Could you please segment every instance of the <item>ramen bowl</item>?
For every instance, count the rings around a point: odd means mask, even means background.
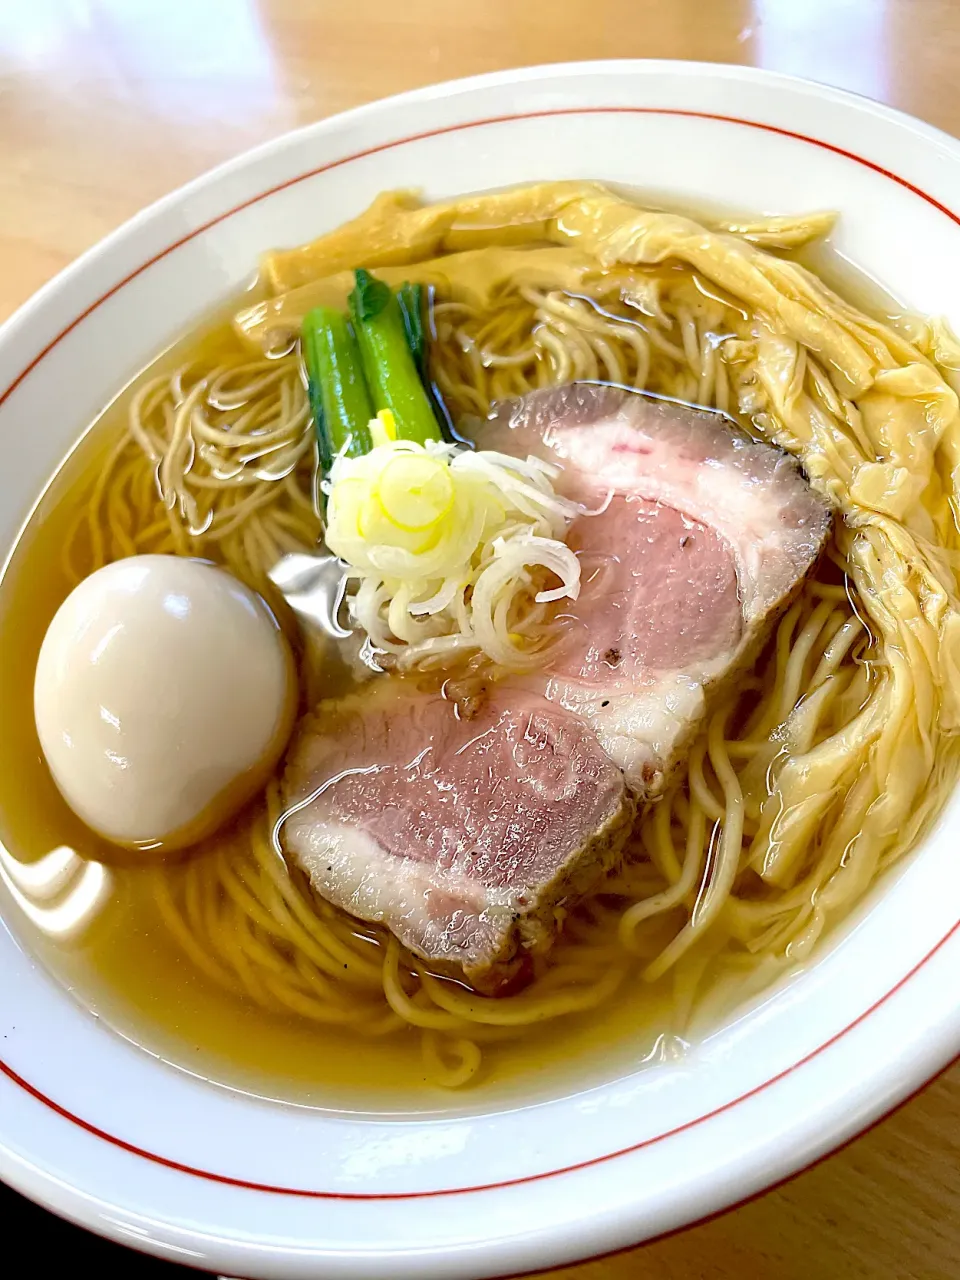
[[[960,1051],[960,864],[954,854],[960,811],[955,797],[917,850],[896,866],[805,964],[675,1059],[643,1061],[626,1050],[591,1072],[519,1078],[508,1093],[477,1090],[392,1111],[274,1100],[265,1089],[229,1087],[143,1047],[93,1014],[49,971],[32,937],[71,929],[70,910],[50,905],[0,860],[0,1176],[66,1218],[128,1245],[189,1265],[247,1277],[428,1278],[511,1275],[621,1249],[712,1214],[789,1176],[853,1136],[930,1078]],[[543,179],[595,178],[641,190],[666,203],[773,213],[839,210],[831,248],[910,311],[960,318],[960,145],[931,128],[869,101],[801,81],[740,68],[657,62],[612,62],[514,71],[422,90],[310,126],[238,158],[143,212],[44,288],[0,332],[0,544],[7,553],[45,482],[90,420],[159,351],[246,281],[263,249],[305,241],[355,215],[384,189],[414,187],[431,198]],[[54,852],[47,870],[60,892],[67,863]]]

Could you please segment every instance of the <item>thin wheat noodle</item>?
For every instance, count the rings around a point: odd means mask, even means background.
[[[913,328],[920,346],[844,302],[797,264],[764,249],[787,231],[760,223],[740,239],[591,190],[548,235],[595,257],[598,268],[570,295],[561,281],[508,284],[481,307],[440,296],[432,307],[431,375],[453,415],[486,415],[493,400],[578,376],[605,379],[718,407],[800,459],[815,485],[832,498],[844,518],[822,564],[777,624],[776,636],[740,685],[720,691],[707,725],[654,810],[643,814],[629,845],[629,863],[569,917],[568,926],[527,992],[497,1000],[469,993],[438,975],[376,927],[360,925],[318,900],[273,844],[278,800],[274,789],[249,827],[210,853],[149,874],[158,916],[193,965],[219,987],[275,1013],[379,1036],[417,1035],[427,1076],[453,1089],[479,1077],[499,1038],[520,1036],[528,1026],[619,1001],[652,980],[669,993],[677,1033],[722,1016],[730,1001],[803,961],[828,929],[928,827],[960,768],[960,623],[957,600],[960,422],[955,393],[960,347],[937,322]],[[259,360],[220,348],[142,383],[131,398],[128,430],[112,444],[63,555],[72,580],[119,556],[152,550],[210,557],[267,595],[286,619],[265,575],[280,552],[315,546],[319,533],[316,452],[299,354]],[[545,625],[531,610],[523,627]]]

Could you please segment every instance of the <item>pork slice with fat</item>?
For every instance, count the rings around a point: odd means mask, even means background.
[[[472,719],[462,719],[453,703],[406,680],[383,677],[361,693],[321,704],[302,728],[289,754],[285,778],[285,800],[291,811],[282,828],[282,841],[323,897],[363,920],[385,924],[412,951],[490,993],[522,975],[528,953],[548,946],[561,920],[563,905],[590,890],[615,863],[634,816],[634,805],[621,774],[582,719],[529,690],[491,685]]]
[[[470,433],[479,447],[521,456],[532,454],[562,467],[556,488],[594,508],[612,495],[602,514],[575,519],[567,538],[581,561],[581,596],[559,612],[564,634],[546,673],[525,683],[585,719],[641,801],[658,796],[706,714],[706,693],[750,662],[822,551],[831,527],[831,509],[811,488],[794,461],[778,449],[746,438],[717,414],[608,386],[575,383],[505,404]]]

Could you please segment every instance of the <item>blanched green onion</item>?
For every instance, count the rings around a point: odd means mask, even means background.
[[[403,283],[396,294],[402,317],[408,346],[423,383],[425,370],[426,352],[426,338],[423,321],[423,290],[420,284]]]
[[[356,286],[350,296],[350,306],[365,376],[376,410],[387,409],[393,414],[399,438],[417,442],[440,441],[441,435],[410,347],[401,306],[388,286],[360,268],[355,274]]]
[[[333,459],[343,451],[350,457],[368,453],[372,445],[368,424],[374,413],[364,374],[359,346],[347,318],[341,312],[328,308],[315,308],[305,317],[302,334],[303,350],[308,375],[310,400],[316,427],[321,465],[325,474],[329,472]]]

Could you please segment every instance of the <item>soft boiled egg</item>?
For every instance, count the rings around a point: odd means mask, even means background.
[[[74,589],[53,618],[40,650],[34,689],[35,716],[40,743],[55,782],[70,807],[90,827],[114,843],[130,847],[179,848],[199,840],[225,821],[266,782],[288,740],[295,711],[295,677],[290,651],[274,617],[260,597],[228,573],[206,562],[165,555],[141,555],[115,562],[91,574]]]

